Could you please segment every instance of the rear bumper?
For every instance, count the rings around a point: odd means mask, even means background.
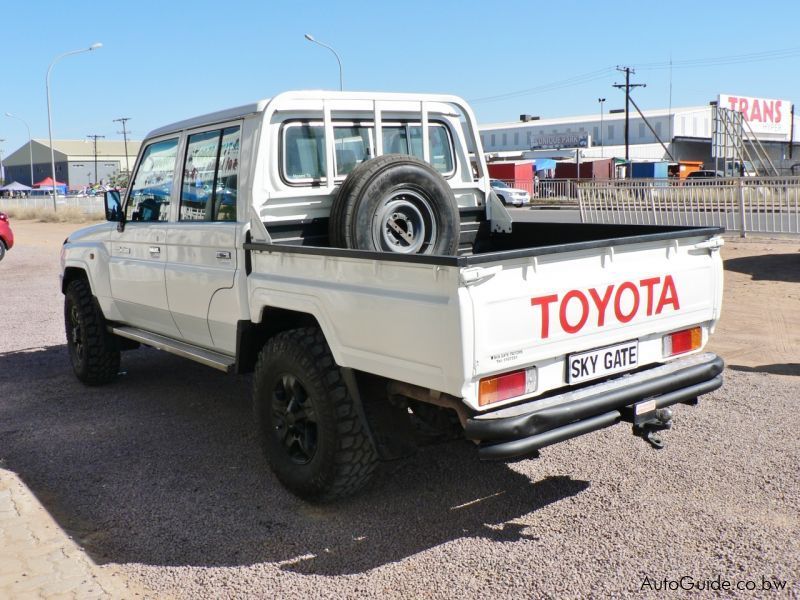
[[[467,437],[479,441],[479,456],[483,459],[505,459],[523,456],[546,446],[615,424],[621,420],[625,408],[645,399],[654,400],[656,408],[663,408],[677,403],[693,401],[700,395],[721,387],[724,364],[721,358],[711,353],[704,353],[673,361],[657,367],[548,398],[541,399],[483,414],[467,420],[465,431]]]

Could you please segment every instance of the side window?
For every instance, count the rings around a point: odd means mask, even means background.
[[[187,141],[186,157],[184,164],[180,204],[180,220],[235,221],[238,177],[240,137],[239,126],[210,131],[190,135]]]
[[[299,182],[320,181],[326,176],[325,165],[324,129],[321,125],[299,124],[290,124],[284,128],[284,161],[285,175],[288,180]]]
[[[173,138],[148,145],[145,149],[130,190],[126,210],[126,217],[128,221],[167,221],[169,217],[169,207],[173,184],[173,177],[177,153],[178,138]]]
[[[211,220],[214,179],[219,148],[220,130],[215,130],[188,136],[180,203],[180,220]]]
[[[238,126],[224,129],[222,133],[220,158],[217,178],[214,220],[229,221],[236,221],[236,215],[239,161],[240,157],[240,130]]]

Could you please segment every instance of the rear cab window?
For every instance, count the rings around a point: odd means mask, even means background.
[[[281,175],[287,183],[295,185],[321,184],[327,180],[324,125],[321,121],[288,121],[282,126],[281,143]],[[374,125],[354,122],[335,122],[333,127],[334,137],[334,179],[343,179],[359,164],[375,155]],[[400,153],[423,158],[422,126],[418,123],[391,122],[382,124],[384,154]],[[429,124],[430,161],[434,169],[445,177],[451,177],[455,172],[453,144],[449,129],[443,123],[433,122]]]

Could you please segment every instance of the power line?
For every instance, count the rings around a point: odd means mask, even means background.
[[[641,63],[635,67],[641,70],[680,69],[733,65],[774,60],[781,60],[800,56],[800,47],[781,49],[751,53],[676,61],[672,60],[659,62]],[[585,84],[600,80],[614,71],[614,67],[607,67],[595,71],[525,89],[518,90],[496,95],[477,98],[469,100],[472,104],[501,101],[529,95],[534,95]]]

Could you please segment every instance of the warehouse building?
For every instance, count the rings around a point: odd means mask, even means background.
[[[55,160],[56,180],[65,183],[69,189],[79,189],[97,183],[107,182],[109,178],[121,171],[133,168],[141,142],[127,140],[127,156],[124,140],[97,140],[97,153],[95,157],[95,143],[89,140],[54,140],[53,145]],[[9,182],[15,181],[30,186],[51,175],[51,154],[48,140],[33,139],[30,144],[26,143],[3,160],[5,179]],[[33,181],[31,181],[31,160],[33,164]]]
[[[743,114],[747,152],[764,152],[782,174],[800,174],[800,123],[793,121],[793,107],[790,101],[725,95],[720,95],[714,103],[701,106],[643,111],[644,119],[631,107],[629,118],[629,157],[631,161],[695,161],[704,163],[707,169],[715,169],[715,158],[712,154],[712,140],[719,140],[723,129],[713,116],[717,105]],[[625,158],[625,113],[616,110],[602,114],[546,119],[522,114],[519,121],[480,126],[480,133],[484,151],[489,159],[523,159],[550,158],[558,160],[587,161],[603,158]]]

